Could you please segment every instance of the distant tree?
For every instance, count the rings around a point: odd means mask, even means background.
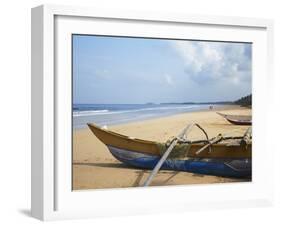
[[[252,106],[252,94],[245,96],[233,102],[236,104],[243,106]]]

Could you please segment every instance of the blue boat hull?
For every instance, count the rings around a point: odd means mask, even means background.
[[[161,168],[162,170],[166,170],[183,171],[193,173],[209,175],[221,176],[226,177],[247,178],[251,178],[251,160],[247,159],[236,159],[232,160],[222,159],[218,160],[210,159],[191,159],[183,160],[171,159],[167,159],[164,163]],[[124,163],[131,166],[144,169],[153,169],[156,165],[159,160],[159,156],[154,156],[120,149],[112,146],[108,146],[111,153],[115,158]]]

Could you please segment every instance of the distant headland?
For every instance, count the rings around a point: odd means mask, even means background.
[[[252,94],[250,94],[248,95],[240,98],[240,99],[233,101],[220,101],[202,102],[173,102],[159,103],[162,104],[186,104],[190,105],[194,104],[194,105],[198,104],[202,105],[206,104],[207,105],[232,105],[232,104],[244,106],[248,106],[248,107],[252,105]],[[151,104],[153,103],[148,103]]]

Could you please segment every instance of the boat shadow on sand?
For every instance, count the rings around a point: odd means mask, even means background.
[[[134,187],[138,187],[142,185],[143,183],[143,179],[147,178],[148,175],[150,171],[148,170],[138,170],[140,171],[135,171],[136,175],[137,173],[137,177],[136,179],[132,185]],[[156,184],[154,185],[165,185],[173,178],[180,173],[179,171],[175,172],[171,171],[167,172],[168,171],[162,171],[158,174],[167,174],[168,177],[163,180],[157,181],[155,181]]]
[[[75,162],[74,161],[73,166],[84,166],[97,167],[114,168],[132,169],[136,169],[134,167],[121,163],[112,163],[114,162],[108,163],[98,163],[82,162]]]
[[[149,175],[150,171],[151,170],[141,169],[136,169],[135,167],[127,165],[123,163],[99,163],[79,162],[75,162],[74,161],[73,166],[82,166],[97,167],[110,168],[127,169],[131,169],[135,171],[133,172],[137,175],[135,180],[132,185],[134,187],[139,187],[142,183],[143,179],[147,177]],[[180,173],[180,171],[162,171],[158,174],[164,175],[166,174],[167,176],[168,177],[161,181],[161,184],[164,185],[166,184],[172,179]],[[201,176],[205,176],[203,175],[198,175]],[[197,174],[193,175],[196,176],[196,175]]]

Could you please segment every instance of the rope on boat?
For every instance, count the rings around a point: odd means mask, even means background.
[[[186,134],[187,136],[186,132],[182,137],[171,137],[164,145],[160,144],[158,144],[159,152],[160,150],[160,155],[162,156],[174,141],[177,140],[177,144],[174,148],[172,152],[169,154],[169,158],[180,158],[185,157],[188,152],[190,148],[192,143],[195,143],[192,141],[187,139]],[[213,139],[209,139],[209,137],[207,133],[199,124],[195,123],[194,122],[192,127],[196,126],[197,127],[202,131],[206,138],[207,139],[201,140],[201,143],[211,143],[209,142]],[[211,147],[210,145],[209,150],[211,153]]]
[[[234,140],[240,139],[241,140],[239,145],[245,145],[247,146],[251,141],[252,136],[251,135],[252,131],[251,127],[249,127],[243,136],[228,136],[220,134],[217,136],[210,139],[209,138],[207,133],[199,124],[195,123],[191,123],[186,126],[177,137],[172,138],[172,139],[167,141],[166,144],[168,147],[156,165],[147,179],[144,183],[143,186],[149,186],[149,185],[153,179],[160,169],[163,164],[166,160],[177,144],[188,144],[190,148],[190,145],[196,143],[201,143],[206,142],[207,144],[197,151],[196,156],[208,148],[210,153],[212,150],[212,145],[218,143],[222,141],[231,139]],[[203,132],[206,137],[206,140],[201,140],[191,141],[187,140],[187,135],[195,125],[196,126]],[[187,152],[190,149],[188,148]]]
[[[190,132],[192,128],[195,124],[193,122],[192,124],[188,124],[181,132],[173,141],[165,152],[160,159],[147,179],[144,183],[143,186],[149,186],[154,177],[158,172],[165,161],[168,157],[171,152],[178,142],[178,140],[183,139],[183,137],[187,137],[185,136]]]
[[[205,150],[209,147],[209,152],[211,152],[211,145],[214,144],[218,143],[224,140],[231,139],[241,139],[240,144],[238,145],[243,145],[247,147],[247,145],[251,143],[251,137],[252,127],[249,127],[245,133],[244,136],[234,137],[225,137],[224,135],[220,134],[216,137],[212,138],[212,140],[207,144],[200,149],[195,153],[197,155],[204,151]]]
[[[230,136],[227,134],[223,134],[225,135],[220,134],[217,136],[209,139],[209,138],[205,130],[199,125],[195,123],[194,125],[203,129],[201,129],[204,133],[206,137],[206,139],[196,140],[193,141],[189,140],[185,137],[186,138],[173,137],[170,139],[163,145],[159,143],[158,146],[160,153],[161,157],[162,156],[173,142],[173,141],[177,140],[177,144],[169,155],[169,158],[182,158],[186,157],[190,148],[192,144],[205,143],[205,145],[195,153],[198,155],[207,149],[210,154],[212,151],[212,145],[215,144],[225,141],[229,140],[233,140],[232,142],[225,144],[228,146],[244,146],[247,150],[247,145],[251,143],[251,128],[248,128],[248,129],[243,136]]]

